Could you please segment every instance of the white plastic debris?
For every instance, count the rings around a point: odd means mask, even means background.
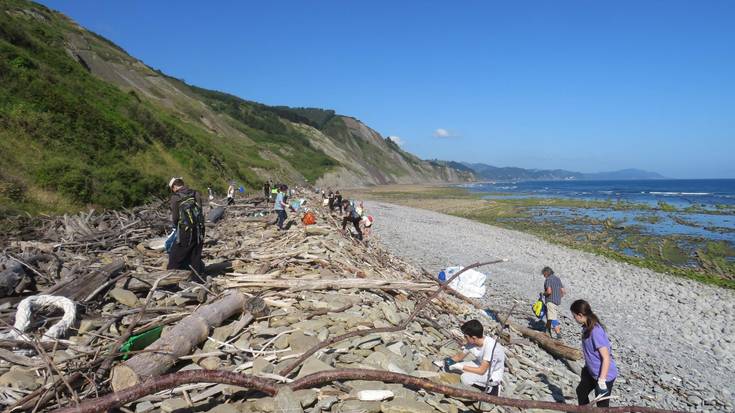
[[[465,296],[472,298],[480,298],[484,297],[486,290],[485,282],[487,277],[485,274],[473,269],[471,269],[464,272],[449,284],[450,287]],[[450,278],[465,267],[457,266],[455,267],[449,267],[444,270],[446,279]]]
[[[46,332],[41,339],[41,341],[50,341],[62,337],[75,321],[76,317],[76,306],[73,301],[63,296],[43,295],[37,295],[26,298],[19,303],[16,312],[14,328],[2,335],[2,338],[16,340],[30,341],[30,338],[24,334],[29,326],[31,321],[33,312],[44,307],[55,307],[63,310],[64,314],[62,318],[50,328]]]
[[[391,390],[362,390],[357,393],[357,398],[361,401],[380,401],[395,397],[394,394]]]

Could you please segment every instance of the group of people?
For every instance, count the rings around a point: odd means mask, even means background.
[[[590,404],[590,393],[594,391],[595,397],[591,400],[599,407],[609,407],[611,389],[619,373],[613,356],[611,343],[607,333],[599,318],[593,311],[589,302],[580,299],[573,302],[570,307],[571,316],[582,327],[582,339],[581,346],[585,364],[580,375],[580,381],[576,390],[579,405]],[[504,369],[505,352],[503,346],[494,338],[485,334],[482,324],[477,320],[470,320],[462,325],[461,329],[466,343],[463,351],[444,361],[445,370],[461,373],[461,382],[466,385],[477,387],[492,395],[498,395]],[[561,301],[566,292],[563,283],[550,267],[544,267],[541,272],[545,280],[542,294],[545,298],[546,309],[546,330],[552,338],[561,338],[561,324],[559,320]],[[468,354],[472,354],[471,361],[464,361]]]
[[[573,302],[569,308],[574,320],[582,326],[582,351],[585,362],[576,391],[579,405],[590,404],[590,393],[594,391],[595,395],[593,401],[600,407],[608,407],[610,403],[610,395],[618,373],[609,338],[600,320],[587,301],[579,299]],[[444,369],[461,374],[460,379],[463,384],[476,387],[491,395],[498,396],[504,372],[505,354],[504,347],[492,336],[484,334],[484,329],[479,320],[471,320],[464,323],[460,328],[464,336],[465,345],[462,351],[444,361]],[[469,362],[464,360],[471,354]]]
[[[229,185],[227,189],[227,193],[225,201],[227,205],[232,205],[235,203],[234,196],[235,198],[236,187],[237,185],[233,180]],[[211,187],[208,187],[208,201],[213,202],[215,198],[214,193]],[[239,186],[237,189],[239,192],[244,193],[246,189],[242,186]]]
[[[333,192],[330,188],[329,192],[321,191],[322,197],[326,205],[333,214],[336,211],[342,216],[342,232],[348,232],[347,225],[352,224],[356,232],[356,239],[363,240],[367,232],[369,232],[372,225],[372,217],[366,216],[364,206],[362,202],[358,203],[343,198],[339,190]]]
[[[610,340],[604,328],[588,302],[584,300],[575,300],[569,308],[575,321],[582,325],[582,350],[586,366],[582,370],[580,382],[576,390],[579,404],[589,404],[589,393],[594,390],[597,398],[609,396],[613,383],[617,377],[617,367],[613,358]],[[561,280],[550,267],[546,266],[540,271],[544,279],[542,296],[545,297],[546,315],[546,331],[552,338],[561,339],[561,324],[559,320],[559,311],[562,299],[567,292]],[[596,406],[603,407],[609,406],[609,398],[598,402]]]
[[[585,362],[576,391],[579,405],[590,404],[589,394],[594,390],[597,407],[609,407],[609,396],[618,373],[609,338],[599,318],[586,300],[575,300],[569,308],[574,320],[582,326],[582,350]],[[194,190],[186,186],[182,178],[175,177],[168,182],[171,193],[170,205],[175,238],[169,253],[168,269],[190,269],[201,275],[204,271],[202,252],[205,230],[201,196]],[[492,395],[499,395],[504,370],[505,354],[503,346],[494,338],[486,334],[480,320],[469,320],[460,327],[466,343],[463,351],[444,361],[444,368],[461,374],[461,382],[466,385],[478,387]],[[550,267],[544,267],[541,272],[545,279],[542,293],[546,302],[546,329],[552,337],[560,338],[561,330],[559,311],[565,291],[563,283]],[[322,194],[332,212],[337,208],[342,215],[342,230],[350,223],[354,225],[359,240],[364,236],[361,227],[362,212],[357,210],[358,206],[341,196],[337,191],[328,195]],[[274,207],[277,217],[276,224],[281,231],[286,217],[288,188],[284,183],[275,187]],[[270,181],[263,186],[264,194],[269,198],[272,190]],[[473,360],[464,361],[470,354]]]

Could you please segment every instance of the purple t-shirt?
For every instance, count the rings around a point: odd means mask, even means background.
[[[602,361],[601,355],[597,350],[603,347],[607,347],[610,355],[610,366],[607,374],[606,381],[610,381],[616,378],[618,373],[612,353],[611,345],[607,335],[601,326],[598,323],[592,330],[591,334],[586,338],[582,339],[582,348],[586,366],[591,376],[596,380],[599,378]]]

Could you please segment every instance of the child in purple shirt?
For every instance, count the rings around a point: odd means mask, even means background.
[[[582,349],[585,361],[585,365],[581,373],[581,380],[576,389],[579,405],[590,404],[589,393],[595,389],[595,397],[610,396],[612,386],[618,374],[617,368],[612,355],[610,341],[597,316],[592,312],[590,304],[583,300],[577,300],[571,305],[570,309],[576,321],[583,326]],[[609,399],[597,402],[597,407],[609,407]]]

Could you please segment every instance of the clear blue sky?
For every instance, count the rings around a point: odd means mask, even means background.
[[[424,158],[436,158],[532,168],[561,168],[590,172],[636,167],[679,178],[735,177],[735,1],[546,1],[540,2],[450,1],[154,1],[42,0],[43,4],[65,13],[84,26],[108,38],[149,65],[198,86],[220,90],[267,104],[329,108],[358,118],[385,136],[399,136],[404,148]]]

